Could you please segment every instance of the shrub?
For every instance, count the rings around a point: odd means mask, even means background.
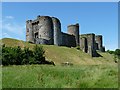
[[[108,50],[107,51],[108,53],[113,54],[114,54],[114,51]]]
[[[35,56],[33,56],[33,51],[28,48],[24,47],[22,54],[22,59],[23,57],[22,64],[29,64],[30,59]]]
[[[14,54],[12,54],[16,56],[14,56],[15,60],[15,64],[17,65],[21,65],[22,59],[23,61],[22,54],[23,51],[22,51],[20,46],[17,47],[12,49],[14,49]]]
[[[33,50],[33,51],[28,48],[24,47],[23,51],[20,46],[16,47],[6,47],[4,44],[2,47],[2,58],[1,56],[2,60],[2,64],[5,65],[14,65],[29,64],[41,64],[45,63],[45,54],[44,56],[45,51],[44,51],[42,46],[38,46],[36,45]]]
[[[120,57],[120,49],[116,49],[115,51],[115,55],[119,55]]]
[[[33,52],[35,60],[35,63],[43,64],[41,63],[45,62],[45,56],[44,55],[45,51],[44,51],[42,46],[40,46],[36,45],[34,48]]]

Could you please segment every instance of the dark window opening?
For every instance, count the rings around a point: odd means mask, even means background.
[[[38,38],[38,32],[35,33],[35,38]]]
[[[29,32],[29,29],[27,29],[27,32]]]

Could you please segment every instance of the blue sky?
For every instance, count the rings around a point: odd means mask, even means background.
[[[47,15],[56,17],[60,19],[62,26],[62,30],[63,32],[67,32],[67,26],[70,24],[74,24],[79,23],[80,25],[80,34],[91,33],[99,34],[103,35],[103,43],[106,48],[106,49],[110,49],[113,50],[117,48],[118,48],[118,3],[116,2],[98,2],[88,2],[82,3],[84,2],[70,3],[66,2],[62,3],[55,3],[51,2],[47,3],[37,2],[33,3],[27,2],[19,3],[6,2],[2,3],[2,38],[7,37],[13,38],[20,39],[25,41],[25,33],[26,29],[25,28],[25,24],[26,20],[31,19],[36,19],[37,15]]]

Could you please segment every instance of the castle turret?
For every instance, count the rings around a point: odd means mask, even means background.
[[[48,44],[52,45],[54,43],[53,39],[54,41],[53,36],[53,25],[52,18],[48,16],[38,16],[37,19],[39,22],[38,27],[39,25],[39,30],[38,37],[41,45],[42,44]]]
[[[53,24],[54,32],[54,45],[60,46],[62,42],[61,31],[61,24],[59,20],[60,19],[58,19],[54,17],[52,17]]]
[[[27,20],[26,23],[26,41],[34,43],[34,37],[33,33],[32,20]]]
[[[70,25],[66,28],[68,28],[67,32],[68,30],[68,34],[73,35],[75,36],[76,42],[76,46],[79,46],[79,24],[78,23],[75,25]]]

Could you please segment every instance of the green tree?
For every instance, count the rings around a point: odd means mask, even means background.
[[[115,51],[115,55],[117,58],[117,62],[119,58],[120,60],[120,49],[116,49]]]
[[[26,48],[26,47],[22,50],[20,46],[16,47],[6,47],[4,44],[2,47],[2,58],[1,56],[2,60],[2,64],[5,65],[14,65],[29,64],[41,64],[45,63],[45,55],[44,54],[45,52],[42,46],[38,46],[36,45],[33,50],[33,51],[28,48]]]
[[[28,63],[32,64],[34,61],[33,51],[28,48],[24,47],[24,49],[22,55],[23,61],[22,59],[22,64],[30,64]]]
[[[34,57],[35,59],[35,63],[41,64],[45,62],[45,55],[44,54],[45,52],[42,46],[40,46],[36,45],[33,50]]]
[[[14,59],[14,55],[13,57],[14,52],[12,48],[11,47],[7,47],[3,46],[2,49],[2,64],[5,65],[10,65],[11,63],[11,66],[14,62],[13,63]]]
[[[16,66],[17,65],[21,65],[22,59],[23,59],[22,56],[22,52],[23,52],[20,46],[17,47],[12,49],[14,49],[14,55],[13,53],[14,56]]]
[[[115,55],[116,55],[120,56],[120,49],[116,49],[115,51]]]

